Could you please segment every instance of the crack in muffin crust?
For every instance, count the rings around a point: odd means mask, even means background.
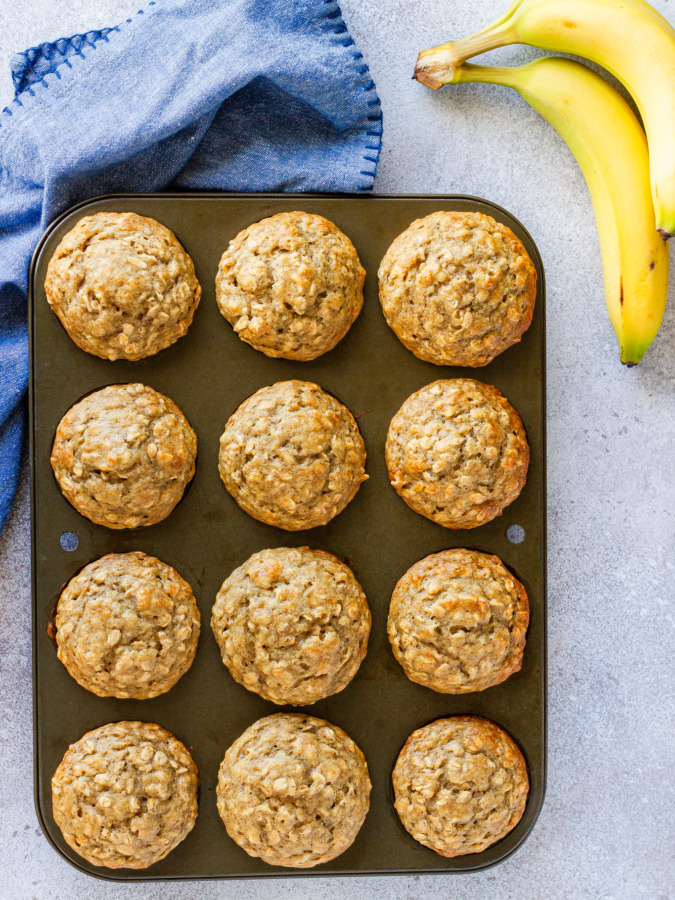
[[[322,551],[303,547],[270,549],[254,554],[224,581],[213,608],[211,624],[225,664],[237,682],[276,704],[307,705],[343,690],[355,675],[366,653],[371,623],[370,611],[364,594],[352,571],[335,557]]]
[[[529,462],[530,452],[522,422],[517,412],[497,388],[471,379],[458,379],[435,381],[410,396],[391,421],[385,447],[386,462],[392,485],[411,509],[445,527],[455,529],[477,527],[495,518],[519,495],[525,483]]]
[[[220,440],[219,473],[228,491],[241,508],[254,518],[271,525],[291,531],[307,529],[326,524],[346,507],[367,477],[365,473],[365,445],[353,415],[345,406],[315,384],[294,379],[262,388],[242,403],[229,419]]]
[[[368,811],[371,786],[367,765],[362,752],[343,730],[322,719],[304,715],[279,713],[257,720],[228,749],[220,766],[217,793],[218,811],[231,838],[251,856],[258,857],[270,865],[305,868],[330,861],[348,849],[356,838]]]
[[[441,211],[417,220],[392,243],[379,267],[380,302],[387,322],[404,345],[421,359],[439,365],[484,366],[500,353],[519,341],[531,323],[536,295],[536,271],[522,243],[508,227],[481,213]]]
[[[69,748],[52,779],[52,802],[54,819],[69,846],[90,863],[108,868],[146,868],[162,859],[182,841],[193,828],[197,814],[198,773],[191,756],[183,744],[159,725],[134,721],[122,721],[103,726],[87,733]]]
[[[331,222],[319,215],[296,211],[276,214],[251,225],[234,238],[221,258],[216,281],[216,297],[221,313],[241,339],[268,356],[305,361],[314,359],[332,349],[346,334],[362,309],[365,273],[352,242]]]
[[[398,758],[392,776],[395,798],[395,807],[403,825],[415,840],[446,858],[481,852],[507,835],[519,822],[525,809],[529,787],[526,762],[513,739],[492,721],[474,716],[457,716],[438,720],[411,733]]]
[[[396,585],[391,600],[387,629],[393,652],[409,679],[439,692],[456,694],[483,690],[504,680],[521,668],[529,617],[529,602],[523,585],[510,574],[498,557],[464,549],[452,549],[425,557],[409,569]]]
[[[109,385],[90,394],[70,408],[58,424],[51,455],[51,464],[61,491],[77,511],[95,523],[115,529],[130,528],[154,524],[167,517],[180,500],[195,471],[197,444],[195,434],[181,410],[172,400],[151,388],[141,384]]]
[[[201,297],[201,291],[192,260],[170,230],[156,220],[133,213],[100,212],[82,219],[61,240],[48,265],[45,287],[48,302],[73,342],[84,351],[102,358],[136,360],[153,355],[172,344],[187,332]]]
[[[119,554],[109,554],[85,566],[68,584],[60,596],[55,619],[58,656],[72,677],[83,687],[99,696],[142,699],[152,698],[169,690],[190,667],[195,656],[200,629],[200,615],[193,592],[176,570],[157,559],[139,551]]]

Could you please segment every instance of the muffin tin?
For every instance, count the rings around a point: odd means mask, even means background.
[[[35,252],[30,277],[32,518],[35,806],[46,837],[69,862],[86,873],[114,881],[471,871],[489,867],[510,855],[530,833],[543,802],[546,760],[546,600],[544,275],[537,247],[511,214],[486,201],[462,196],[416,196],[163,194],[105,196],[70,209],[50,226]],[[257,718],[290,707],[277,707],[235,683],[223,665],[209,625],[211,607],[223,579],[254,552],[274,546],[310,546],[334,553],[352,568],[366,593],[374,618],[368,653],[353,682],[343,692],[302,709],[342,727],[366,754],[373,786],[370,811],[353,847],[331,862],[308,870],[275,868],[247,855],[227,835],[216,809],[215,788],[219,764],[227,747]],[[417,360],[387,327],[377,297],[377,267],[392,240],[415,219],[441,209],[483,212],[508,225],[523,241],[538,271],[538,294],[533,323],[521,342],[480,369],[440,367]],[[188,335],[154,357],[136,362],[98,360],[75,347],[48,306],[44,291],[45,267],[62,236],[83,216],[106,210],[152,216],[173,230],[194,261],[204,293]],[[195,829],[165,859],[146,870],[107,870],[90,865],[67,846],[52,818],[50,780],[68,746],[92,728],[123,719],[158,722],[192,750],[200,774],[200,809]],[[249,224],[274,213],[298,209],[326,216],[351,238],[367,271],[364,310],[336,349],[310,363],[267,358],[239,340],[219,312],[215,300],[215,277],[220,256],[233,236]],[[245,398],[264,385],[293,378],[314,381],[337,396],[356,415],[367,446],[369,478],[348,508],[325,527],[291,533],[256,522],[236,506],[217,475],[218,442],[226,419]],[[193,586],[202,614],[202,631],[194,665],[166,695],[142,701],[95,697],[77,684],[57,659],[51,619],[62,587],[82,566],[106,553],[142,550],[173,566]],[[410,393],[436,379],[467,376],[496,385],[521,413],[532,452],[528,481],[519,498],[497,519],[476,529],[450,532],[411,511],[388,484],[383,446],[390,420]],[[391,653],[386,634],[387,605],[396,581],[417,559],[451,546],[496,553],[525,585],[532,609],[523,669],[498,686],[465,695],[441,695],[409,681]],[[197,474],[183,499],[163,523],[129,531],[111,531],[80,516],[61,495],[48,462],[55,429],[64,412],[84,395],[107,384],[136,381],[145,383],[170,396],[185,413],[198,436]],[[521,747],[529,767],[530,791],[526,811],[512,833],[480,854],[446,859],[415,842],[401,826],[392,804],[391,769],[410,732],[439,717],[458,714],[483,715],[505,728]]]

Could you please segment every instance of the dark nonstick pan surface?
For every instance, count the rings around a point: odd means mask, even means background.
[[[91,875],[123,881],[208,878],[470,871],[493,865],[511,854],[530,833],[544,798],[546,748],[546,651],[545,378],[544,280],[540,256],[528,233],[505,211],[482,200],[458,196],[242,195],[112,195],[76,206],[51,225],[36,252],[31,273],[31,419],[35,765],[35,802],[45,834],[66,860]],[[368,653],[355,679],[344,691],[303,710],[341,726],[365,752],[373,785],[370,812],[352,848],[331,862],[309,870],[276,868],[250,857],[229,838],[217,813],[215,795],[218,767],[227,747],[256,719],[282,709],[237,685],[224,667],[209,625],[212,604],[223,579],[255,551],[277,546],[309,546],[334,553],[354,570],[367,595],[374,619]],[[413,220],[441,209],[485,212],[506,224],[522,239],[537,268],[539,287],[534,320],[523,341],[480,369],[440,367],[415,359],[386,325],[377,296],[377,268],[389,245]],[[44,291],[45,268],[60,239],[83,216],[99,211],[132,211],[155,218],[172,229],[192,257],[204,294],[188,335],[152,358],[136,362],[98,360],[75,347],[48,306]],[[170,730],[192,750],[200,775],[200,807],[195,830],[162,861],[146,870],[108,870],[90,865],[67,846],[52,817],[50,780],[68,746],[92,728],[124,718],[156,722]],[[84,565],[106,553],[142,550],[174,566],[194,589],[202,613],[202,632],[194,665],[171,691],[151,701],[101,699],[78,686],[58,660],[49,627],[61,588]],[[363,313],[337,348],[312,363],[270,359],[240,341],[220,314],[215,301],[215,276],[221,254],[240,229],[273,213],[295,210],[320,213],[351,237],[367,272]],[[346,510],[326,526],[293,534],[256,522],[236,506],[219,479],[217,464],[218,444],[226,419],[245,398],[264,385],[287,379],[314,381],[341,399],[356,416],[367,446],[369,479]],[[496,385],[520,412],[532,450],[528,481],[520,497],[491,523],[468,531],[449,531],[412,512],[389,485],[383,449],[390,419],[410,394],[437,378],[470,377]],[[414,561],[452,546],[496,553],[525,585],[532,609],[523,669],[498,686],[464,696],[441,695],[409,681],[393,657],[386,635],[387,606],[395,583]],[[84,395],[109,383],[143,382],[170,396],[185,413],[198,436],[197,472],[187,495],[165,521],[151,527],[112,532],[81,517],[61,495],[48,462],[56,426],[67,409]],[[491,718],[513,735],[528,761],[531,787],[525,815],[508,837],[479,854],[446,859],[415,842],[401,826],[392,804],[390,773],[402,745],[413,730],[441,716],[470,713]]]

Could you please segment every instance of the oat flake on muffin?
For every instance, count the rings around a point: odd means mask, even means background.
[[[242,403],[227,422],[220,440],[219,471],[226,488],[241,508],[253,517],[270,525],[292,531],[324,525],[342,511],[353,498],[364,480],[366,455],[364,443],[353,415],[342,403],[315,384],[296,380],[281,382],[262,388]]]
[[[173,568],[141,551],[107,555],[85,566],[68,584],[60,596],[55,617],[58,657],[81,686],[100,696],[141,699],[152,698],[169,690],[190,667],[195,655],[200,629],[200,615],[192,589]]]
[[[47,300],[72,340],[82,349],[101,358],[135,360],[150,356],[172,344],[186,333],[191,323],[201,295],[192,260],[170,230],[156,220],[133,213],[100,212],[82,219],[63,237],[49,262],[45,284]]]
[[[196,436],[179,407],[168,397],[142,384],[109,385],[90,394],[70,408],[58,424],[51,454],[51,464],[61,491],[75,509],[95,523],[115,529],[130,528],[154,524],[166,518],[179,501],[194,474],[197,448]]]
[[[251,856],[258,857],[270,865],[305,868],[330,861],[348,849],[355,839],[368,813],[371,784],[365,759],[359,748],[343,730],[322,719],[296,714],[279,713],[259,720],[247,729],[228,749],[221,764],[216,792],[219,813],[231,838]]]
[[[333,223],[319,215],[296,211],[276,214],[251,225],[233,239],[221,258],[216,281],[216,296],[220,311],[241,339],[268,356],[304,361],[314,359],[332,349],[346,334],[362,309],[365,273],[353,244]]]
[[[370,611],[364,594],[352,571],[335,557],[323,551],[303,547],[267,549],[254,554],[224,581],[213,608],[211,624],[225,664],[234,678],[245,687],[278,704],[307,705],[343,690],[355,675],[366,653],[371,621]]]
[[[416,221],[392,243],[380,265],[379,274],[380,300],[386,320],[404,345],[420,358],[435,364],[473,367],[486,365],[497,355],[519,341],[531,323],[536,295],[536,270],[522,243],[508,227],[481,213],[441,211]]]
[[[452,379],[433,382],[410,396],[391,421],[385,447],[386,462],[391,483],[411,509],[445,527],[454,529],[478,527],[500,515],[504,508],[517,498],[525,483],[530,453],[522,422],[517,412],[497,388],[471,379]]]
[[[529,787],[526,762],[513,739],[493,721],[473,716],[458,716],[437,720],[411,734],[396,762],[392,776],[396,810],[404,826],[414,839],[446,858],[481,852],[506,836],[519,822],[525,809]]]
[[[456,694],[482,690],[502,682],[521,667],[529,616],[529,603],[524,587],[505,567],[498,557],[465,549],[452,549],[428,556],[412,566],[398,582],[392,595],[388,619],[388,635],[395,656],[411,680],[439,692]]]
[[[143,869],[161,860],[182,841],[193,828],[197,814],[198,774],[190,753],[180,741],[159,725],[134,721],[122,721],[103,726],[87,733],[68,749],[52,780],[52,806],[54,819],[69,846],[90,863],[108,868]]]

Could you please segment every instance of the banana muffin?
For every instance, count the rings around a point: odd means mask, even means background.
[[[457,716],[438,720],[411,733],[397,760],[392,775],[395,798],[395,807],[403,825],[415,840],[444,857],[452,857],[481,852],[503,838],[517,825],[524,811],[529,788],[526,762],[512,738],[492,721],[474,716]]]
[[[143,384],[123,384],[109,386],[90,394],[76,404],[64,415],[57,428],[51,455],[51,464],[61,491],[78,512],[95,523],[115,529],[152,525],[167,517],[179,501],[194,474],[197,448],[196,436],[179,407],[168,397]]]
[[[122,721],[103,726],[87,733],[68,749],[52,780],[52,803],[54,819],[69,846],[90,863],[108,868],[143,869],[161,860],[185,838],[195,824],[198,802],[198,772],[190,754],[181,742],[159,725],[133,721]]]
[[[353,244],[333,223],[318,215],[295,211],[277,214],[251,225],[234,238],[221,258],[216,281],[216,296],[220,311],[241,339],[268,356],[304,361],[314,359],[332,349],[346,334],[362,309],[365,273]]]
[[[247,729],[228,749],[220,766],[217,793],[218,810],[230,837],[251,856],[260,858],[270,865],[306,868],[330,861],[348,849],[355,839],[368,813],[371,784],[365,759],[361,751],[344,731],[322,719],[296,714],[279,714],[260,719]]]
[[[442,693],[457,694],[482,690],[503,681],[521,668],[526,633],[529,621],[529,602],[523,585],[510,574],[498,557],[465,549],[452,549],[428,556],[412,566],[398,582],[392,595],[388,619],[388,635],[395,656],[410,680]]]
[[[236,681],[270,701],[279,704],[305,705],[342,691],[355,675],[366,653],[371,623],[371,615],[364,593],[351,570],[329,553],[302,547],[269,549],[256,553],[226,579],[217,596],[213,609],[211,624],[225,664]]]
[[[240,507],[255,519],[289,531],[307,529],[326,524],[346,507],[367,477],[365,473],[365,446],[354,417],[344,405],[315,384],[294,380],[277,383],[259,390],[241,404],[227,422],[220,440],[219,471],[226,488]]]
[[[170,230],[156,220],[133,213],[100,212],[82,219],[62,239],[48,265],[45,287],[48,302],[75,344],[90,354],[106,359],[136,360],[150,356],[169,346],[186,333],[191,323],[201,295],[192,260]]]
[[[386,460],[391,483],[410,508],[444,527],[456,529],[477,527],[495,518],[519,495],[525,483],[530,453],[524,429],[519,415],[497,388],[469,379],[438,380],[422,388],[406,400],[390,424],[385,448]]]
[[[169,690],[190,667],[195,656],[200,629],[200,615],[192,589],[172,567],[141,551],[107,555],[85,566],[68,584],[60,596],[55,619],[58,657],[81,686],[99,696],[141,699],[152,698]]]
[[[531,323],[536,295],[536,270],[522,243],[508,227],[481,213],[441,211],[416,221],[392,243],[381,263],[379,271],[380,300],[386,320],[403,344],[419,358],[438,365],[481,367],[519,340]]]

